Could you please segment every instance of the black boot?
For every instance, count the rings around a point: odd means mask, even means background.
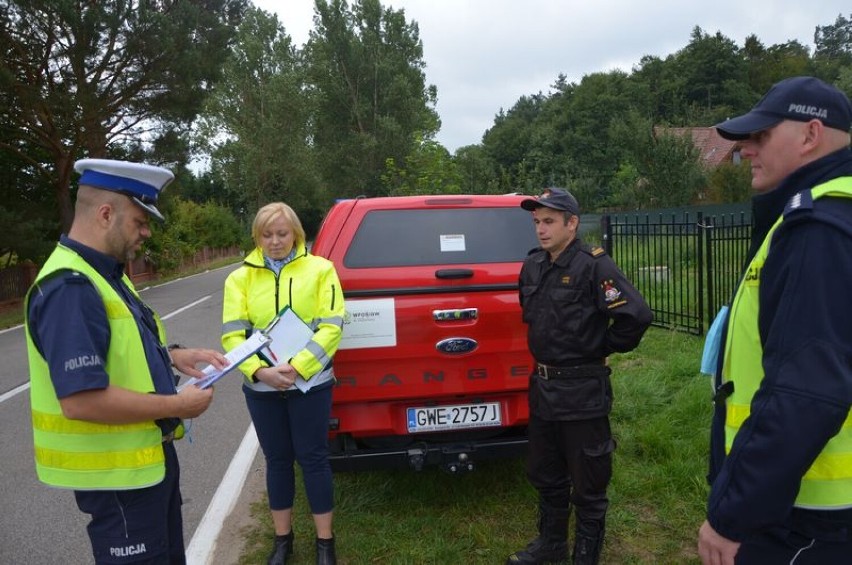
[[[528,544],[525,549],[515,552],[508,557],[505,565],[538,565],[548,563],[561,563],[567,559],[568,551],[567,533],[570,508],[557,508],[541,503],[539,507],[539,536]]]
[[[574,565],[596,565],[598,564],[602,548],[604,536],[604,531],[601,529],[596,536],[590,536],[578,532],[576,536],[572,559]]]
[[[335,543],[333,536],[331,539],[326,539],[316,538],[316,565],[336,565],[337,561],[336,562]]]
[[[289,556],[293,554],[294,540],[294,535],[292,529],[289,534],[283,535],[275,535],[274,548],[267,561],[267,565],[286,565]]]

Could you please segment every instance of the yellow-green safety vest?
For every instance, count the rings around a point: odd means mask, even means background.
[[[166,476],[161,430],[154,421],[131,424],[106,424],[69,419],[64,416],[51,380],[47,363],[34,345],[29,329],[25,323],[30,371],[32,418],[37,476],[41,481],[51,486],[81,490],[116,490],[140,488],[157,484]],[[74,251],[59,244],[40,271],[26,298],[25,313],[28,313],[29,297],[41,281],[61,270],[68,270],[89,278],[103,299],[110,328],[111,338],[105,369],[112,385],[144,393],[154,392],[154,386],[137,324],[130,310],[116,290],[90,265]],[[165,343],[165,333],[161,322],[155,314],[161,341]],[[124,282],[135,295],[135,290],[125,274]]]
[[[751,401],[764,377],[762,345],[758,329],[759,289],[762,269],[767,258],[773,234],[784,219],[783,214],[771,228],[749,266],[732,303],[723,361],[722,374],[723,381],[734,381],[734,391],[726,401],[726,452],[730,452],[736,434],[750,413]],[[794,505],[801,508],[828,509],[852,506],[852,411],[839,433],[828,442],[820,454],[802,478],[799,492]],[[852,177],[840,177],[811,189],[811,195],[814,201],[825,196],[852,198]]]

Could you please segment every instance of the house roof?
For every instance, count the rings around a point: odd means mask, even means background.
[[[693,143],[699,150],[701,161],[708,169],[714,169],[724,162],[731,162],[733,153],[739,142],[723,139],[713,127],[694,127],[674,128],[654,127],[655,135],[664,132],[681,137],[691,135]]]

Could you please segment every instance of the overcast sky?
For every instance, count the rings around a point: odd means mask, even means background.
[[[709,34],[720,32],[740,46],[752,32],[767,46],[795,39],[812,50],[815,26],[833,25],[839,15],[852,18],[852,5],[849,0],[711,0],[697,2],[670,0],[381,0],[383,6],[404,10],[407,21],[417,21],[423,46],[427,82],[438,87],[437,110],[443,123],[436,139],[452,153],[461,146],[479,143],[501,108],[508,111],[522,95],[548,94],[560,73],[576,83],[586,74],[621,69],[629,73],[645,54],[664,58],[687,45],[696,24]],[[287,32],[300,47],[313,27],[313,0],[253,0],[257,7],[276,14]]]

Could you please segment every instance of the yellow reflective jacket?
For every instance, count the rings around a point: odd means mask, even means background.
[[[304,379],[318,379],[317,384],[334,379],[331,361],[340,342],[344,315],[344,301],[339,279],[332,263],[326,259],[309,254],[303,245],[299,245],[293,260],[284,266],[278,276],[265,266],[261,248],[256,248],[245,259],[243,265],[228,276],[224,287],[222,344],[225,350],[229,351],[244,341],[252,333],[267,326],[284,307],[288,306],[315,331],[313,339],[290,360],[290,364]],[[267,365],[255,354],[239,366],[246,377],[246,385],[258,390],[272,390],[265,385],[254,381],[251,377],[257,369]]]
[[[68,419],[63,414],[50,377],[48,365],[33,343],[28,324],[25,323],[30,372],[32,417],[37,475],[41,481],[51,486],[81,490],[115,490],[140,488],[160,483],[166,474],[161,430],[154,421],[131,424],[106,424]],[[59,244],[41,270],[26,299],[25,312],[28,313],[29,296],[41,281],[59,271],[70,270],[87,277],[94,285],[104,302],[111,334],[110,348],[104,365],[112,385],[144,393],[154,392],[154,386],[136,321],[122,298],[99,273],[74,251]],[[166,341],[162,324],[157,317],[161,340]],[[125,284],[135,293],[132,285],[125,275]]]
[[[726,419],[725,432],[726,452],[730,452],[735,438],[740,428],[750,413],[751,402],[764,377],[762,344],[758,327],[759,295],[761,273],[769,252],[770,243],[775,231],[785,219],[782,215],[769,231],[749,266],[732,303],[722,369],[722,380],[735,382],[733,392],[726,400]],[[852,506],[852,415],[850,415],[837,435],[829,441],[802,479],[795,506],[803,508],[826,509]],[[852,177],[840,177],[811,189],[813,201],[825,196],[852,198]]]

